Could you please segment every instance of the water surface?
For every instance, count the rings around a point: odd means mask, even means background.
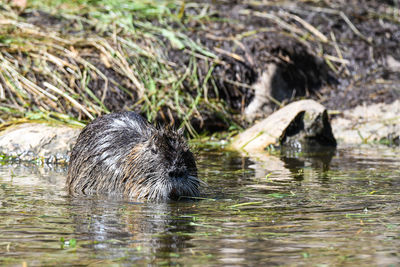
[[[230,152],[210,150],[201,152],[198,156],[199,176],[209,184],[207,199],[195,202],[153,203],[128,202],[115,199],[95,197],[72,198],[67,195],[64,186],[66,168],[5,163],[0,168],[0,265],[91,265],[163,265],[218,266],[222,265],[249,266],[261,265],[348,266],[360,265],[377,266],[395,266],[400,264],[400,151],[389,148],[367,148],[344,148],[329,153],[315,154],[288,153],[284,156],[267,156],[260,159],[265,163],[257,163],[252,159]]]

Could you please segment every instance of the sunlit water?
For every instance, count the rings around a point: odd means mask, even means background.
[[[389,148],[349,148],[312,156],[293,153],[284,157],[270,156],[261,158],[263,165],[234,153],[215,151],[202,151],[198,157],[199,176],[209,184],[207,199],[195,202],[155,203],[136,203],[104,198],[73,198],[68,196],[64,188],[65,170],[61,167],[49,169],[32,165],[18,165],[6,164],[0,167],[0,265],[34,266],[39,265],[131,265],[252,266],[269,265],[304,266],[399,266],[400,259],[400,151]]]

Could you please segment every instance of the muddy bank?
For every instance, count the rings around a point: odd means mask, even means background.
[[[18,12],[3,3],[0,10],[6,19],[2,21],[2,37],[1,67],[4,74],[0,76],[2,119],[7,119],[11,116],[24,116],[26,111],[35,112],[39,109],[68,115],[72,118],[87,121],[101,114],[121,110],[134,110],[153,120],[184,125],[192,135],[202,131],[212,132],[249,126],[253,120],[263,118],[283,105],[300,98],[311,98],[321,103],[330,110],[345,110],[362,104],[391,103],[400,97],[400,41],[399,8],[395,1],[332,1],[250,1],[242,2],[220,1],[177,2],[159,7],[149,3],[143,6],[148,14],[129,6],[94,5],[78,9],[73,16],[63,13],[64,8],[44,9],[37,5]],[[116,9],[119,15],[111,18],[109,8]],[[108,23],[106,19],[113,19],[116,23]],[[126,17],[132,20],[120,20]]]
[[[332,148],[353,145],[357,146],[362,144],[400,146],[400,101],[398,100],[390,104],[383,103],[359,106],[342,112],[330,120],[324,107],[320,104],[312,100],[302,100],[290,104],[279,110],[232,139],[231,148],[261,158],[265,158],[267,154],[263,152],[275,146],[290,146],[299,152],[303,152],[308,149],[325,148],[329,151]],[[0,159],[20,162],[53,163],[59,163],[63,164],[69,162],[69,155],[79,133],[80,129],[64,126],[39,123],[25,123],[10,127],[0,132]]]
[[[363,0],[346,2],[338,1],[293,1],[247,2],[243,4],[226,1],[209,1],[208,6],[215,20],[201,25],[189,22],[191,29],[191,36],[200,39],[203,44],[218,55],[224,63],[216,67],[213,73],[221,95],[234,110],[244,113],[250,121],[264,117],[283,104],[300,97],[311,97],[331,110],[343,110],[355,107],[363,103],[368,104],[384,102],[389,104],[400,97],[399,80],[400,41],[399,8],[394,2],[368,1]],[[196,8],[192,8],[188,14],[196,14]],[[171,60],[178,58],[172,53]]]
[[[339,143],[348,144],[381,144],[393,146],[400,146],[400,101],[397,100],[390,104],[381,103],[368,105],[360,105],[353,109],[343,111],[339,115],[334,117],[331,122],[332,124],[333,132]]]
[[[292,103],[280,109],[269,116],[265,119],[258,122],[234,138],[232,143],[231,148],[250,154],[266,152],[272,146],[291,147],[298,151],[306,152],[305,150],[324,148],[339,146],[359,145],[364,144],[375,145],[400,146],[400,101],[397,100],[389,104],[382,103],[366,105],[361,105],[351,109],[345,110],[335,115],[330,119],[324,106],[312,100],[300,100]]]
[[[141,9],[111,6],[120,15],[110,18],[109,6],[95,5],[80,9],[72,16],[58,10],[42,10],[40,6],[18,10],[5,4],[0,4],[1,21],[0,82],[0,122],[15,117],[49,117],[69,123],[79,120],[86,122],[101,114],[123,110],[135,110],[153,121],[184,126],[190,136],[196,136],[196,132],[240,131],[267,117],[290,103],[300,99],[312,99],[323,105],[331,115],[332,131],[339,144],[381,143],[392,145],[399,145],[400,49],[400,14],[398,5],[393,1],[384,2],[360,0],[347,2],[339,0],[327,1],[254,1],[242,2],[220,1],[177,2],[162,7],[149,3],[144,6],[149,13],[142,13]],[[34,134],[26,124],[26,132],[2,132],[0,154],[27,161],[39,159],[46,162],[66,162],[76,134],[55,134],[48,126],[37,125]],[[119,23],[111,24],[106,20],[112,19]],[[120,20],[127,17],[132,20]]]

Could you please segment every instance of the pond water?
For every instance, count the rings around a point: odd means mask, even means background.
[[[283,156],[265,156],[261,164],[235,153],[216,150],[203,150],[198,156],[199,176],[209,184],[207,199],[195,202],[155,203],[138,203],[95,197],[71,198],[65,193],[64,185],[66,168],[61,167],[53,168],[19,164],[3,164],[0,168],[0,265],[34,266],[39,265],[101,265],[126,266],[133,265],[252,266],[260,265],[309,266],[399,266],[400,259],[400,151],[389,148],[356,148],[352,147],[318,154],[287,153]]]

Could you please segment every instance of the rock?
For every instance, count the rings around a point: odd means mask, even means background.
[[[336,141],[332,133],[326,109],[320,104],[312,100],[302,100],[290,104],[275,112],[265,119],[259,122],[236,137],[232,143],[231,147],[237,150],[243,150],[247,152],[261,152],[271,145],[287,145],[299,147],[301,148],[306,145],[332,146],[336,146]]]
[[[386,61],[388,69],[394,72],[400,72],[400,61],[396,60],[393,56],[389,55],[386,57]]]
[[[32,161],[39,160],[48,163],[65,163],[69,161],[69,154],[81,130],[80,129],[57,125],[53,126],[41,123],[24,123],[7,128],[6,130],[0,133],[0,154],[2,154],[17,160],[24,161]]]
[[[360,105],[353,109],[344,111],[338,116],[332,120],[332,123],[334,134],[339,141],[344,144],[356,144],[376,142],[399,145],[400,141],[400,101],[398,100],[390,104],[381,103],[369,105]]]

